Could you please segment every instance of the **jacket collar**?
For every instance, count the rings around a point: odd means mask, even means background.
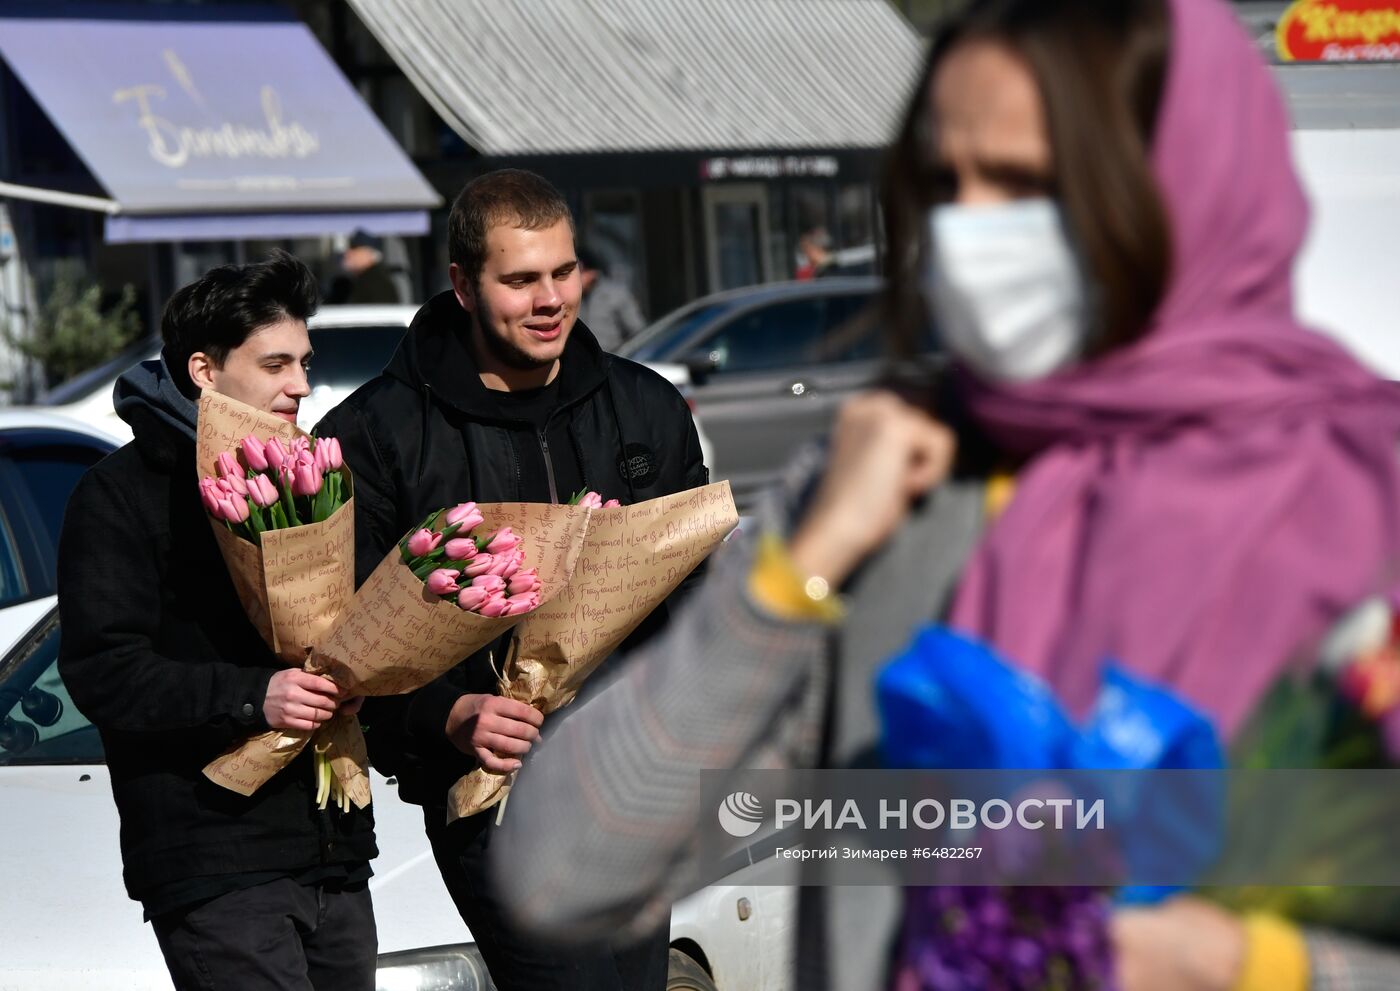
[[[477,420],[503,421],[497,404],[483,382],[470,344],[471,322],[450,290],[431,298],[418,312],[397,351],[385,368],[385,374],[401,381],[418,391],[431,392],[441,401]],[[605,383],[611,361],[582,321],[576,321],[562,355],[558,379],[560,408],[569,406],[591,395]]]

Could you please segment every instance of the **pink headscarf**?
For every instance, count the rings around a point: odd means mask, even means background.
[[[1318,638],[1342,612],[1394,581],[1400,550],[1400,390],[1371,374],[1334,343],[1298,325],[1292,311],[1291,268],[1306,228],[1307,208],[1291,164],[1286,115],[1276,86],[1227,5],[1219,0],[1168,0],[1173,26],[1168,68],[1153,146],[1153,170],[1170,219],[1174,250],[1171,283],[1146,335],[1129,348],[1043,381],[1017,386],[973,385],[969,397],[973,414],[1005,449],[1033,454],[1010,505],[985,535],[958,589],[951,620],[1050,681],[1078,714],[1096,694],[1101,663],[1110,658],[1175,689],[1214,717],[1228,738],[1284,669],[1309,663]]]

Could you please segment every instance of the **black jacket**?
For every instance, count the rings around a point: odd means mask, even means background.
[[[434,297],[421,309],[385,371],[330,412],[317,427],[318,435],[338,437],[355,480],[357,580],[362,582],[396,542],[431,511],[461,502],[566,501],[571,494],[552,484],[557,475],[579,479],[584,486],[627,505],[705,484],[709,480],[688,406],[670,381],[645,366],[602,352],[586,327],[576,322],[560,362],[558,406],[544,430],[504,416],[493,394],[482,384],[470,346],[470,321],[450,291]],[[445,739],[444,730],[450,707],[464,693],[494,693],[495,683],[484,651],[409,697],[369,699],[363,714],[372,761],[384,772],[399,776],[401,796],[419,804],[441,804],[448,786],[473,765]],[[665,621],[664,606],[633,637],[641,639]],[[548,478],[531,466],[550,465]]]
[[[59,547],[60,672],[75,704],[100,731],[121,821],[121,846],[127,890],[140,901],[157,888],[196,877],[278,871],[294,874],[328,864],[359,864],[377,855],[370,813],[315,809],[312,755],[310,748],[250,797],[240,796],[205,779],[201,769],[233,741],[267,728],[261,711],[270,677],[283,667],[245,617],[198,498],[194,442],[151,410],[124,411],[136,439],[93,467],[78,484],[68,504]]]

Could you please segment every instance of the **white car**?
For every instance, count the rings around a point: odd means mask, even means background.
[[[97,732],[74,707],[56,669],[60,632],[55,592],[55,547],[67,497],[83,472],[121,443],[99,428],[44,410],[0,411],[0,808],[0,866],[7,881],[9,910],[0,921],[0,991],[68,991],[91,988],[169,991],[170,984],[157,943],[122,886],[117,813]],[[445,890],[423,831],[420,809],[397,800],[393,780],[374,774],[373,783],[379,849],[371,883],[379,932],[378,988],[388,991],[484,991],[491,986],[479,954]],[[670,991],[735,991],[759,987],[782,991],[792,909],[781,891],[741,885],[716,885],[677,905],[673,913]]]
[[[307,324],[315,356],[309,375],[312,393],[301,402],[297,425],[310,432],[322,416],[383,369],[419,308],[412,305],[335,305],[322,307]],[[159,342],[144,341],[106,363],[50,390],[40,400],[45,407],[92,425],[125,441],[131,438],[130,428],[115,414],[111,393],[118,377],[134,364],[159,356]],[[687,399],[694,414],[694,404],[690,399],[691,382],[689,368],[680,364],[653,362],[648,365],[672,382]],[[697,420],[701,448],[707,465],[713,465],[710,441]]]

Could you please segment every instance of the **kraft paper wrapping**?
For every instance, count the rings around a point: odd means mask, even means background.
[[[721,543],[739,522],[728,482],[721,482],[625,507],[591,510],[582,551],[568,585],[520,621],[499,677],[501,695],[528,703],[547,715],[571,703],[586,679],[665,598]],[[462,778],[449,790],[448,822],[489,809],[507,796],[513,776],[478,768]]]
[[[320,672],[312,647],[346,608],[354,593],[354,506],[352,497],[326,521],[262,533],[259,546],[242,539],[211,517],[209,522],[244,611],[271,650],[287,665]],[[369,803],[365,745],[356,720],[339,716],[314,733],[270,731],[233,746],[203,769],[209,779],[240,794],[249,795],[299,754],[312,737],[331,744],[328,755],[346,791],[361,808]],[[225,451],[238,455],[242,438],[252,433],[264,441],[275,436],[288,445],[296,436],[308,436],[292,423],[208,390],[200,399],[196,452],[198,477],[215,474],[216,457]],[[347,492],[353,492],[353,482],[346,468]]]
[[[259,549],[211,519],[245,609],[284,661],[333,678],[346,695],[388,695],[404,693],[425,685],[506,632],[524,617],[488,619],[433,596],[403,563],[396,544],[357,592],[353,587],[353,505],[349,503],[323,523],[264,533]],[[370,802],[366,746],[356,718],[336,717],[315,732],[270,730],[235,745],[204,769],[211,781],[248,796],[286,766],[311,742],[324,749],[345,794],[361,809]],[[484,521],[478,532],[489,533],[508,526],[522,537],[527,566],[539,569],[542,602],[566,588],[583,545],[589,510],[543,504],[481,505]],[[220,397],[209,404],[210,434],[231,449],[250,431],[260,437],[271,424],[256,421],[262,415],[246,406],[236,412],[236,426],[219,422],[230,402]],[[198,460],[212,468],[218,449]]]

